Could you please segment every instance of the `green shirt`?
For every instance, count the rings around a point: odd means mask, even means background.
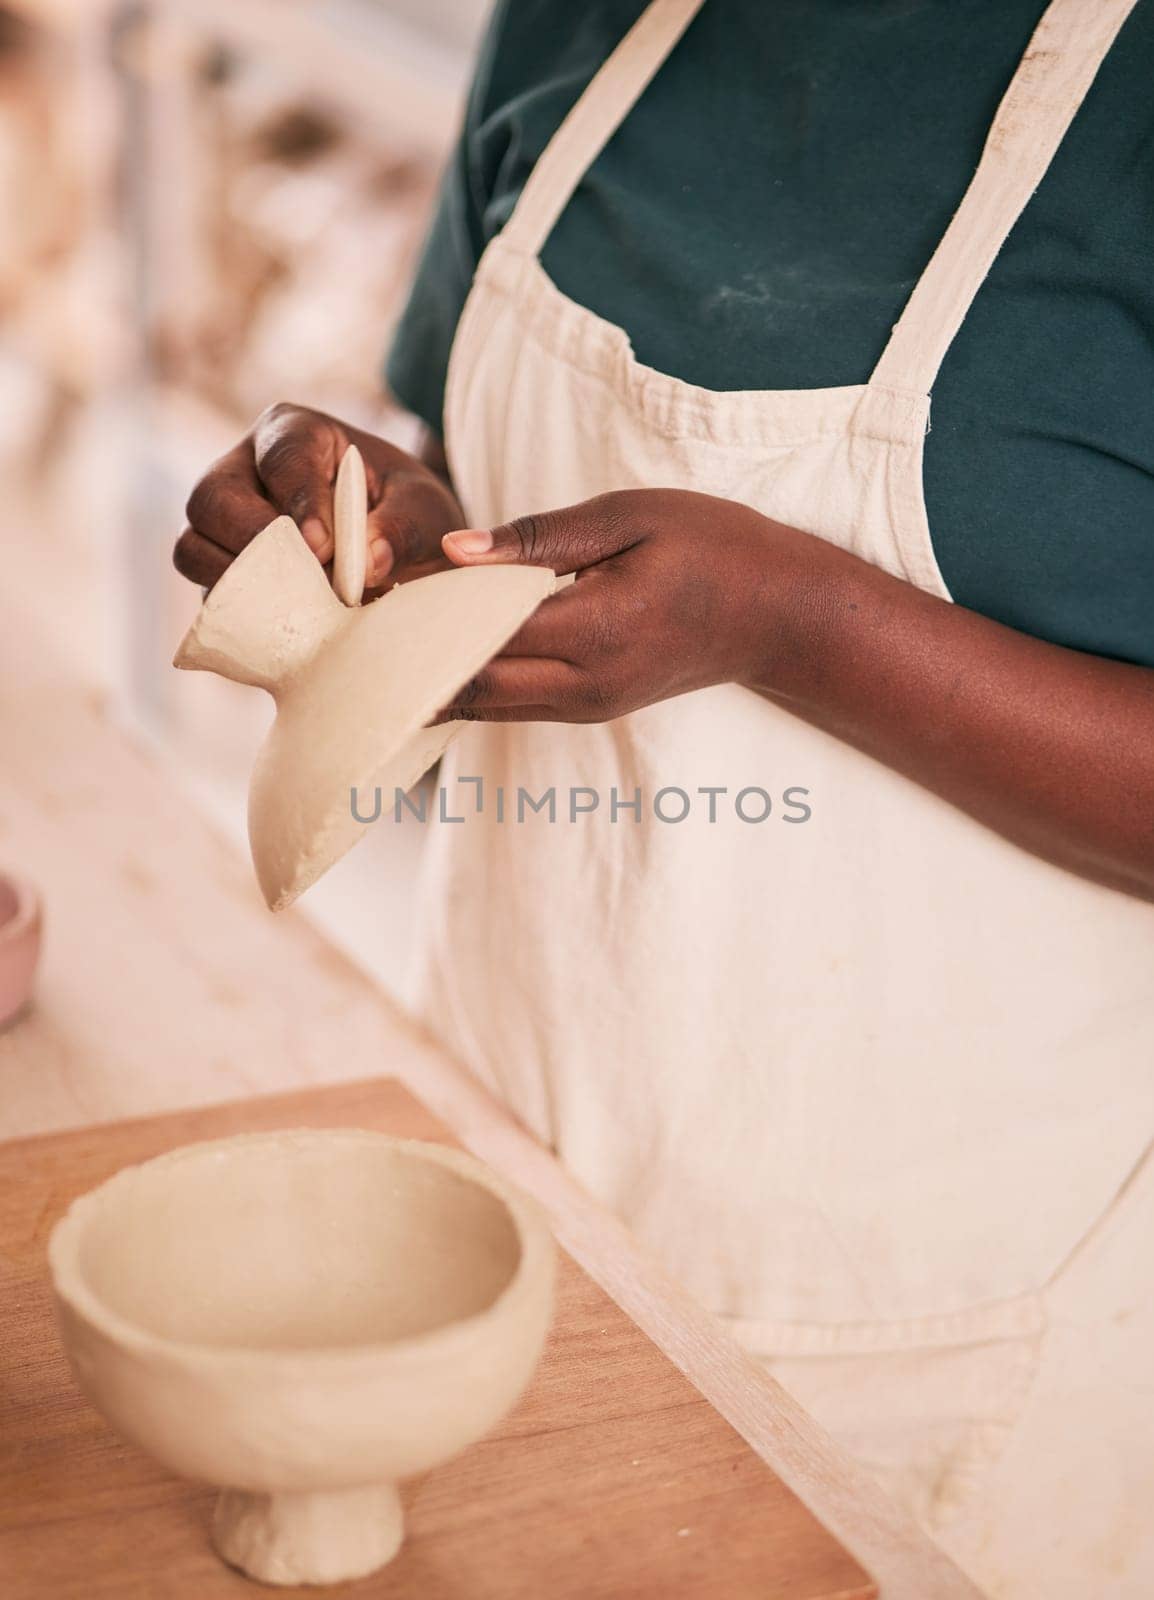
[[[640,362],[713,390],[810,388],[864,383],[975,170],[994,112],[1043,9],[1040,0],[710,0],[577,190],[543,249],[542,265],[563,292],[628,332]],[[1154,0],[1140,0],[1114,44],[1041,185],[1011,234],[946,357],[934,388],[923,475],[933,546],[954,600],[1047,640],[1154,666]],[[507,220],[533,163],[600,63],[644,8],[640,0],[502,0],[489,27],[458,148],[445,177],[438,210],[387,367],[395,395],[439,432],[449,345],[482,248]]]

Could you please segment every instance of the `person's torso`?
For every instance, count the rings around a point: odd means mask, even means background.
[[[744,690],[721,685],[601,726],[476,725],[459,738],[442,781],[483,777],[484,813],[438,831],[431,862],[438,887],[424,1004],[431,1024],[712,1306],[782,1345],[783,1329],[875,1320],[913,1340],[937,1317],[981,1337],[976,1307],[1030,1295],[1109,1200],[1146,1143],[1154,1107],[1154,912],[1030,857],[921,788]],[[1031,191],[1038,152],[1031,67],[992,139],[979,201],[950,231],[868,382],[801,390],[717,391],[689,384],[638,359],[623,331],[561,291],[536,255],[598,144],[582,123],[551,146],[513,219],[484,256],[453,352],[446,403],[448,456],[475,526],[614,489],[659,484],[732,497],[841,545],[931,592],[946,596],[926,517],[921,475],[933,371],[986,272],[978,239],[1000,240]],[[555,790],[554,816],[517,803]],[[1062,74],[1065,55],[1041,51],[1039,72]]]
[[[996,108],[1043,9],[1040,0],[935,0],[856,6],[837,0],[725,0],[708,6],[581,183],[542,250],[542,265],[561,291],[627,333],[639,362],[710,390],[808,389],[864,382],[970,179]],[[1032,202],[1004,246],[938,377],[925,456],[925,492],[936,559],[957,602],[1051,641],[1154,666],[1154,273],[1149,269],[1154,235],[1154,5],[1140,4],[1129,19]],[[593,72],[645,7],[637,0],[597,0],[570,26],[554,7],[510,0],[494,28],[481,121],[468,152],[485,238],[503,226],[540,154]]]

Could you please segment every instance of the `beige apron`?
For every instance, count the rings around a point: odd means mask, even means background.
[[[1154,1595],[1154,1556],[1140,1513],[1154,1503],[1153,1419],[1154,1198],[1143,1165],[1154,1125],[1154,909],[1040,862],[894,772],[734,685],[679,697],[602,726],[473,725],[445,765],[447,824],[430,841],[422,1000],[430,1024],[670,1266],[923,1516],[994,1594]],[[575,187],[690,22],[701,0],[656,0],[596,76],[539,161],[508,224],[481,260],[452,352],[445,412],[449,461],[471,525],[486,525],[623,487],[672,486],[730,498],[821,536],[948,600],[927,527],[921,464],[935,374],[992,262],[1047,167],[1130,6],[1125,0],[1056,0],[1045,15],[999,110],[975,178],[866,385],[784,392],[709,392],[639,364],[624,332],[565,297],[543,273],[537,255]],[[514,803],[519,787],[536,800],[554,790],[556,817]]]

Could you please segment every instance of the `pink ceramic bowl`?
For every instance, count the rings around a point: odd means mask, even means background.
[[[41,942],[41,907],[38,893],[27,880],[0,871],[0,1028],[5,1027],[21,1013],[31,998]]]

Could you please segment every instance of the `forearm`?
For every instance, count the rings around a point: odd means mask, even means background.
[[[1021,846],[1075,872],[1134,895],[1154,900],[1154,671],[1051,645],[931,596],[825,544],[806,575],[793,582],[784,641],[771,648],[751,687],[940,795]]]
[[[914,588],[819,538],[778,523],[739,503],[679,489],[623,490],[445,541],[456,564],[527,561],[580,575],[520,630],[511,658],[493,663],[472,683],[458,714],[501,720],[603,721],[710,684],[740,682],[914,780],[1033,853],[1130,894],[1154,900],[1154,672],[1047,644]]]

